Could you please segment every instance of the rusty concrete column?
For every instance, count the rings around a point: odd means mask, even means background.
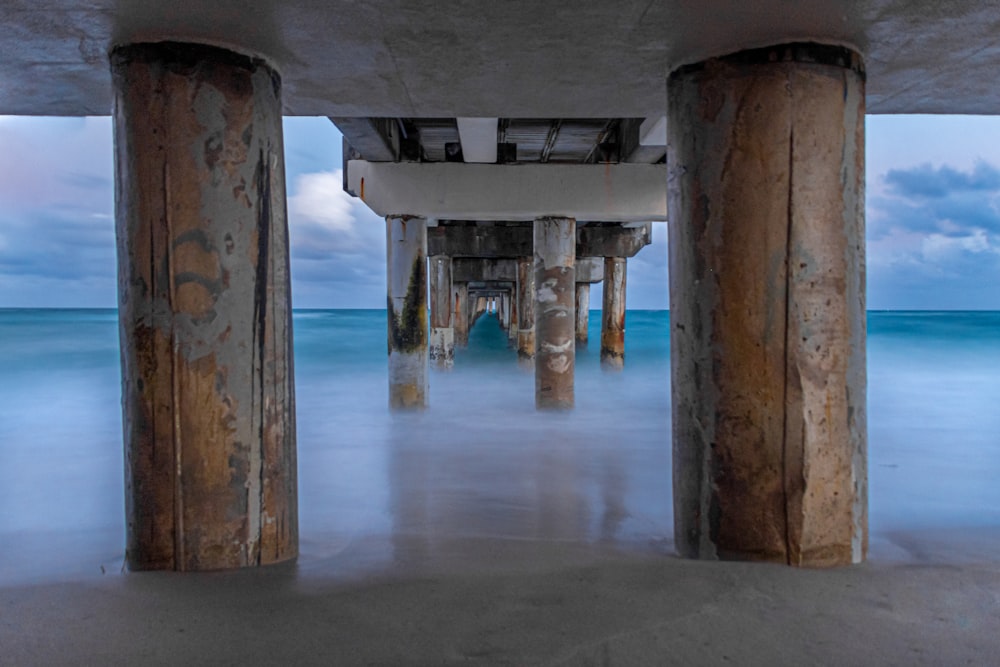
[[[620,257],[607,257],[604,261],[604,283],[602,305],[602,315],[600,360],[602,368],[609,370],[620,370],[624,367],[626,302],[626,279],[627,259]]]
[[[453,283],[453,311],[452,316],[454,336],[454,342],[456,346],[464,347],[468,345],[468,340],[470,317],[468,283]]]
[[[452,291],[452,260],[449,256],[439,255],[430,258],[430,273],[431,325],[429,355],[430,360],[438,369],[451,369],[454,363],[454,341]]]
[[[576,342],[585,346],[588,341],[589,333],[590,283],[577,283],[575,290],[575,334]]]
[[[533,367],[535,354],[534,282],[534,267],[532,258],[524,257],[518,259],[517,286],[516,284],[518,307],[518,327],[517,346],[519,362],[522,367],[528,368]]]
[[[488,308],[488,300],[484,297],[480,296],[476,298],[475,307],[473,311],[472,326],[474,326],[481,316],[487,312]]]
[[[417,409],[426,407],[428,382],[427,282],[426,257],[427,245],[426,222],[422,217],[391,216],[386,219],[387,257],[387,293],[389,405],[394,409]]]
[[[508,293],[507,297],[509,306],[508,337],[508,343],[509,347],[516,348],[517,344],[519,329],[519,315],[517,299],[517,290],[515,284]]]
[[[574,406],[575,326],[575,258],[576,224],[574,218],[538,218],[534,225],[535,318],[537,343],[535,371],[536,407],[544,409],[568,409]]]
[[[503,299],[505,315],[505,325],[504,329],[507,336],[508,345],[512,347],[516,345],[517,334],[518,326],[516,322],[516,316],[515,295],[512,289],[503,295]]]
[[[670,264],[675,524],[677,550],[688,557],[766,560],[806,566],[838,565],[863,561],[867,546],[867,515],[864,230],[864,73],[859,55],[845,48],[813,44],[792,44],[744,52],[679,69],[671,74],[668,87]]]
[[[120,338],[126,479],[126,562],[132,570],[207,570],[261,565],[295,558],[298,552],[297,483],[291,309],[279,74],[262,60],[209,46],[163,42],[116,47],[110,57],[113,80]]]

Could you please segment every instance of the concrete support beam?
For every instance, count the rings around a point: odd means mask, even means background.
[[[467,282],[453,282],[453,319],[454,341],[455,345],[461,347],[467,346],[471,315],[469,301],[469,291]]]
[[[675,533],[678,552],[688,557],[766,560],[805,566],[841,565],[864,560],[867,544],[867,510],[864,240],[864,76],[859,56],[845,48],[812,44],[793,44],[740,53],[676,70],[668,81],[670,204],[670,261]]]
[[[495,281],[514,282],[517,278],[517,259],[511,259],[476,257],[453,257],[453,279],[457,282],[466,282]]]
[[[126,562],[132,570],[207,570],[261,565],[295,558],[298,552],[298,531],[293,366],[280,85],[277,73],[263,61],[213,47],[166,42],[119,47],[111,53],[114,99],[119,302],[126,479]]]
[[[392,162],[398,158],[400,150],[400,136],[396,118],[335,117],[330,117],[347,142],[363,159],[378,162]],[[348,156],[345,151],[345,161]]]
[[[432,364],[439,369],[451,369],[454,363],[454,342],[452,288],[452,258],[445,256],[431,256],[430,261],[430,299],[431,323],[429,357]]]
[[[635,118],[622,120],[620,135],[620,146],[621,154],[623,162],[640,163],[657,163],[664,159],[666,152],[666,117],[656,117],[643,119]]]
[[[588,339],[590,299],[590,283],[585,283],[577,282],[575,289],[575,338],[577,343],[586,346]]]
[[[625,345],[626,291],[626,277],[627,259],[618,257],[609,257],[604,260],[604,274],[605,278],[603,292],[600,360],[602,368],[609,370],[621,370],[624,365]]]
[[[570,215],[579,220],[666,221],[665,165],[627,164],[524,164],[505,165],[453,163],[373,162],[351,159],[348,163],[348,191],[356,193],[376,213],[383,216],[406,209],[416,215],[452,220],[529,221],[544,215]]]
[[[518,305],[518,329],[517,346],[519,362],[522,367],[533,367],[535,355],[535,290],[533,258],[525,257],[517,259],[517,280],[516,289]]]
[[[576,274],[576,280],[577,284],[584,283],[592,284],[599,283],[604,279],[604,262],[602,257],[584,257],[578,256],[575,264]]]
[[[619,257],[626,258],[635,256],[641,249],[651,243],[652,223],[647,223],[636,226],[625,227],[616,223],[605,223],[588,225],[579,228],[577,235],[577,257]]]
[[[534,231],[535,310],[537,343],[535,371],[536,407],[542,409],[568,409],[574,407],[575,325],[574,311],[575,289],[575,264],[574,241],[576,237],[576,222],[571,218],[541,218],[535,222]]]
[[[467,283],[470,291],[474,291],[483,296],[497,296],[507,290],[512,290],[514,287],[514,283],[509,281],[475,281]]]
[[[533,229],[531,225],[517,224],[461,224],[443,223],[428,230],[428,246],[430,254],[474,258],[516,258],[533,255]],[[576,258],[631,257],[651,242],[652,224],[646,223],[626,226],[616,223],[597,223],[577,226]],[[594,282],[589,279],[580,282]]]
[[[473,262],[468,266],[461,267],[462,277],[466,277],[464,272],[466,268],[473,269],[481,265],[475,264],[485,259],[515,259],[532,254],[533,232],[531,224],[525,223],[450,223],[440,223],[435,227],[428,230],[428,248],[431,253],[451,256],[455,258],[470,258]],[[497,264],[496,270],[501,271],[505,268],[505,264]],[[482,280],[478,276],[469,281]]]
[[[417,409],[426,407],[428,383],[427,286],[426,253],[426,222],[422,217],[392,216],[386,219],[387,255],[387,294],[389,398],[390,407],[394,409]]]
[[[465,162],[491,164],[497,162],[497,140],[498,118],[474,118],[458,117],[456,122]]]

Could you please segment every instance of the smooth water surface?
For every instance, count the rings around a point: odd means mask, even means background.
[[[437,558],[453,541],[479,539],[599,544],[615,548],[672,550],[668,313],[629,311],[624,373],[604,373],[599,366],[599,312],[591,312],[591,344],[577,351],[575,411],[555,414],[534,411],[534,375],[521,369],[494,317],[483,317],[472,332],[469,347],[458,352],[453,372],[431,374],[430,409],[414,414],[390,414],[387,409],[385,312],[340,310],[296,312],[294,324],[302,553],[300,568],[320,567],[347,574]],[[123,484],[117,320],[114,310],[0,310],[0,583],[66,579],[119,570],[124,542]],[[907,530],[1000,528],[1000,370],[1000,313],[874,313],[869,314],[870,521],[873,540]]]

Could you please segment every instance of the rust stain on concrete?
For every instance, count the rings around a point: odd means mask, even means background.
[[[791,45],[765,53],[750,52],[681,69],[670,78],[669,199],[674,218],[670,227],[676,538],[680,553],[690,556],[764,560],[814,566],[851,563],[863,559],[867,528],[865,486],[863,423],[854,418],[864,401],[863,342],[863,271],[857,258],[863,235],[863,129],[857,126],[864,85],[857,59],[845,58],[838,47]]]
[[[293,376],[279,84],[276,75],[264,62],[211,47],[158,42],[119,48],[111,55],[115,83],[116,191],[124,417],[127,468],[128,564],[134,569],[217,569],[261,564],[294,558],[298,551]]]

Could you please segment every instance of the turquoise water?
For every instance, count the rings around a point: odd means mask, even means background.
[[[417,415],[389,415],[387,408],[384,311],[296,311],[294,325],[303,563],[352,555],[353,562],[387,557],[378,543],[406,531],[428,536],[485,534],[506,539],[589,540],[669,548],[671,537],[668,313],[660,311],[628,312],[626,370],[618,375],[601,372],[598,357],[599,311],[591,314],[591,342],[577,354],[576,411],[566,414],[535,413],[533,373],[521,371],[494,317],[482,317],[451,372],[431,375],[430,409]],[[0,310],[0,582],[66,576],[120,567],[123,541],[123,487],[117,320],[114,310]],[[869,413],[871,534],[927,528],[1000,525],[1000,312],[874,312],[869,314]]]

